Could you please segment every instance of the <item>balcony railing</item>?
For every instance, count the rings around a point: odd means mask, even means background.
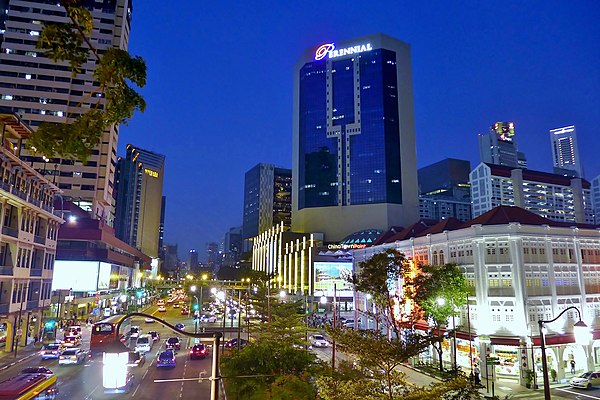
[[[6,226],[3,226],[2,229],[2,234],[10,236],[17,238],[18,236],[18,229]]]
[[[45,238],[43,236],[35,235],[34,236],[34,242],[40,244],[44,245],[45,243]]]
[[[13,267],[9,266],[0,266],[0,275],[8,275],[12,276],[13,274]]]
[[[34,309],[39,307],[39,301],[37,300],[31,300],[33,301],[28,301],[26,304],[26,308],[29,310]]]
[[[41,269],[31,269],[30,276],[42,276],[43,270]]]

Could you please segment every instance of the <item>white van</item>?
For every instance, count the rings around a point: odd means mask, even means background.
[[[154,341],[150,336],[150,335],[145,334],[147,335],[142,335],[137,338],[135,347],[135,351],[140,351],[138,352],[145,353],[151,351],[152,347],[153,347]]]

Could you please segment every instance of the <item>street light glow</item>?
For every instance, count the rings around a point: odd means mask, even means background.
[[[446,304],[446,300],[444,298],[440,297],[438,298],[437,299],[437,304],[440,306],[444,306]]]
[[[192,292],[196,292],[197,288],[196,285],[192,285],[190,288],[190,289]]]
[[[285,290],[281,290],[279,294],[280,298],[282,298],[282,299],[286,297],[287,293],[286,294]]]

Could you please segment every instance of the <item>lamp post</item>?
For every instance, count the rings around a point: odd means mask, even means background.
[[[198,316],[194,314],[195,329],[195,333],[197,333],[198,327]],[[197,289],[196,285],[192,285],[190,288],[191,292],[194,293],[195,293]],[[194,295],[191,296],[196,300],[196,305],[198,308],[199,300],[198,302],[198,297]],[[192,309],[195,307],[191,307]],[[195,314],[195,309],[194,312]]]
[[[544,324],[553,322],[560,318],[564,313],[572,309],[577,311],[579,321],[574,324],[573,331],[576,343],[582,345],[589,344],[589,330],[586,324],[582,321],[580,310],[574,306],[570,306],[561,312],[558,316],[551,320],[538,320],[540,336],[542,363],[544,390],[544,400],[550,400],[551,398],[548,376],[548,368],[547,364],[544,331]]]

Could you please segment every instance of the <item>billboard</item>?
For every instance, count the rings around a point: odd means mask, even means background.
[[[97,287],[98,290],[106,290],[110,288],[110,281],[111,269],[112,267],[110,263],[100,262],[99,269]]]
[[[352,275],[352,262],[314,262],[315,280],[315,285],[314,287],[315,291],[322,291],[328,293],[333,293],[334,284],[336,284],[336,291],[345,291],[352,290],[352,286],[348,281]]]
[[[73,291],[84,292],[97,291],[98,287],[99,261],[78,261],[56,260],[54,264],[54,270],[52,284],[52,290],[67,290],[72,289]]]

